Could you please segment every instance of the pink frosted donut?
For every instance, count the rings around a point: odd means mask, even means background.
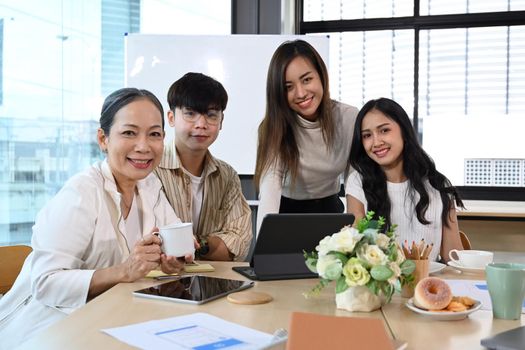
[[[434,277],[426,277],[418,282],[415,288],[414,295],[414,304],[418,307],[430,310],[440,310],[446,308],[452,300],[452,293],[448,284],[442,279]]]

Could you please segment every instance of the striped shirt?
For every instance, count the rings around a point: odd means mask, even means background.
[[[240,180],[234,169],[227,163],[215,158],[208,152],[206,156],[204,169],[201,176],[205,178],[204,183],[204,192],[201,211],[196,231],[196,239],[200,241],[210,236],[216,236],[222,239],[228,249],[234,256],[234,260],[242,261],[248,253],[252,238],[251,211],[247,202],[242,193]],[[184,222],[192,222],[192,204],[191,179],[184,173],[174,143],[165,146],[163,157],[155,172],[162,183],[164,191],[169,202],[180,219]]]

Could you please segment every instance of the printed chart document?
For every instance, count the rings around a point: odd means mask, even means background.
[[[143,349],[164,349],[183,350],[191,349],[200,350],[223,349],[231,350],[258,349],[264,348],[272,343],[272,335],[239,325],[205,313],[197,313],[188,315],[159,320],[155,320],[126,326],[100,330],[121,341],[133,346]]]
[[[482,305],[480,309],[492,311],[492,305],[486,281],[482,280],[445,280],[451,288],[453,295],[460,296],[468,296],[476,300],[480,301]],[[522,306],[522,313],[525,313],[525,299]]]

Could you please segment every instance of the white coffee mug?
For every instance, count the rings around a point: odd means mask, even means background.
[[[159,228],[159,232],[156,232],[161,240],[161,249],[166,255],[171,256],[182,257],[188,255],[194,255],[195,250],[192,223],[178,223],[165,226]]]
[[[485,268],[485,266],[493,261],[493,253],[488,251],[474,250],[459,250],[453,249],[449,251],[449,258],[456,263],[461,266],[468,268]],[[453,256],[454,252],[457,256],[457,258]]]

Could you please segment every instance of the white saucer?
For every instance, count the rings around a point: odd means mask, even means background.
[[[480,273],[484,273],[485,269],[486,268],[474,268],[466,267],[462,266],[452,260],[448,262],[448,265],[456,269],[466,273],[474,273],[478,274]]]
[[[421,309],[413,304],[413,298],[411,298],[406,302],[406,306],[411,310],[423,316],[433,320],[442,321],[460,320],[464,319],[471,313],[476,311],[481,308],[481,304],[478,300],[471,308],[465,311],[460,312],[442,311],[429,311],[425,309]]]
[[[434,274],[439,272],[443,270],[446,266],[447,265],[438,262],[432,261],[431,260],[429,267],[429,274]]]

